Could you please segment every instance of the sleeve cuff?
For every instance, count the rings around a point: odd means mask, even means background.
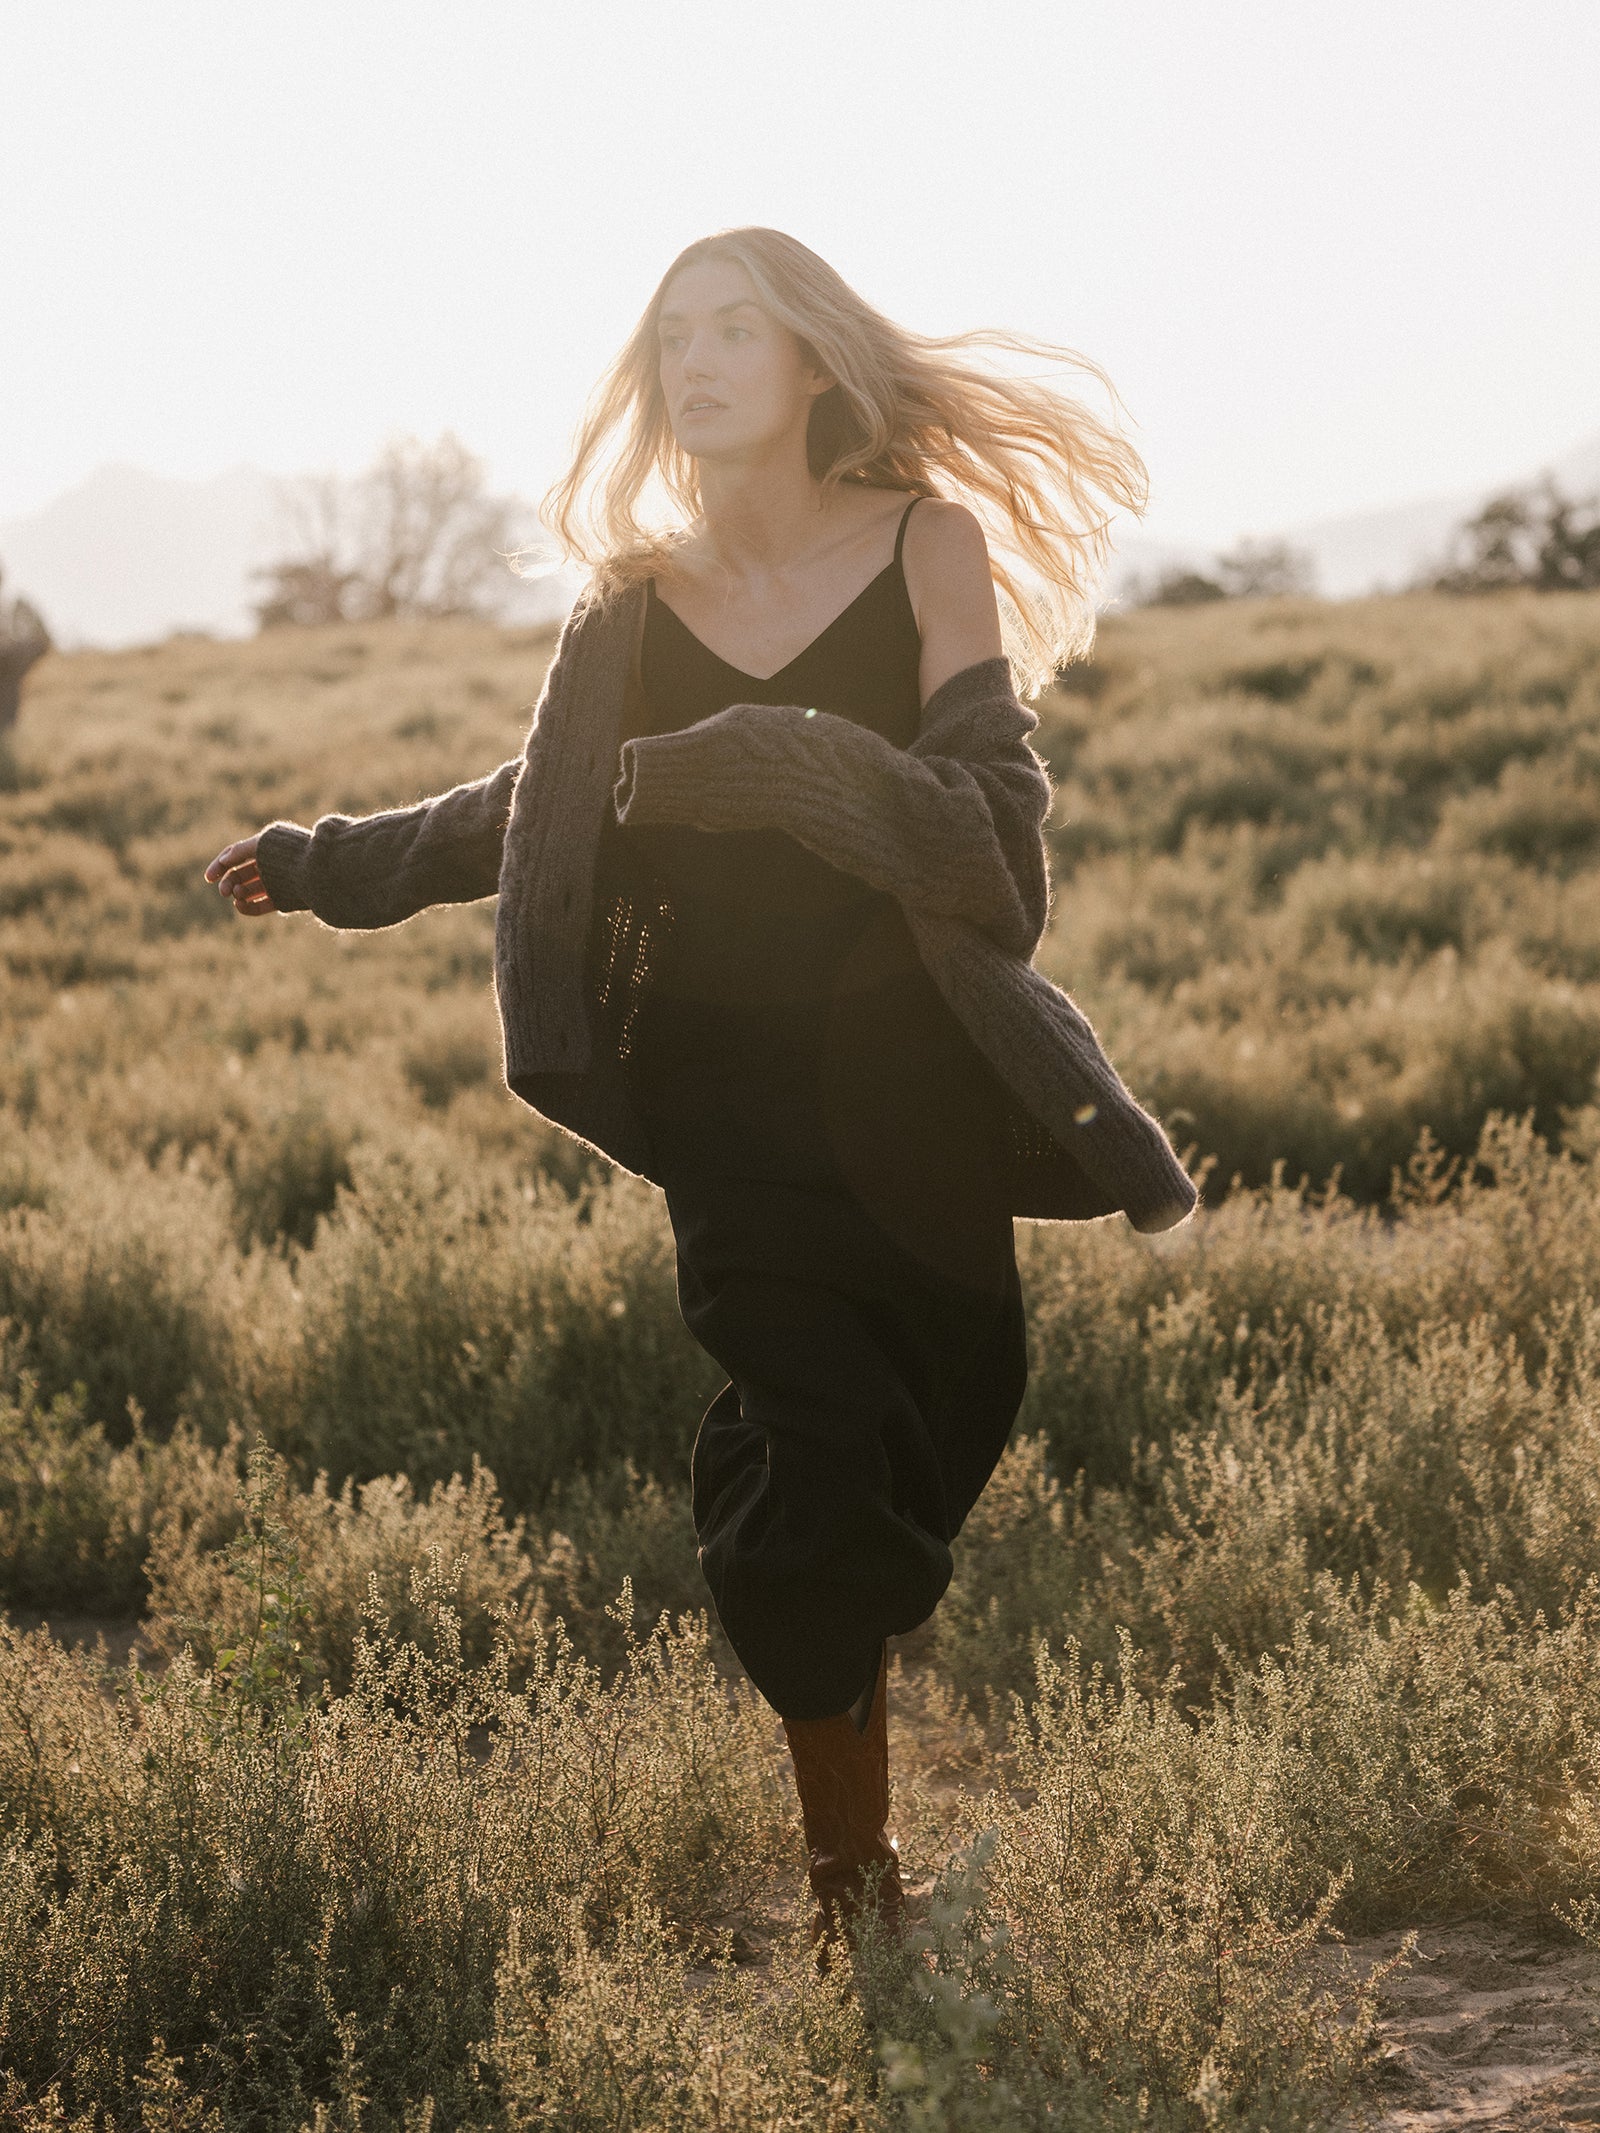
[[[796,734],[821,732],[841,723],[801,706],[735,705],[681,730],[627,740],[621,748],[621,772],[613,788],[616,820],[629,825],[658,824],[707,828],[767,826],[768,803],[775,779],[791,788],[803,776],[804,756],[796,753]]]
[[[617,822],[629,825],[690,823],[706,799],[707,770],[703,749],[697,748],[692,728],[684,731],[626,741],[621,748],[621,770],[612,790]]]
[[[256,862],[264,884],[275,908],[280,912],[294,912],[311,909],[308,879],[312,834],[302,826],[286,822],[275,822],[259,833],[256,851]]]

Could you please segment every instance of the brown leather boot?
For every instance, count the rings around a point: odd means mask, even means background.
[[[887,1652],[881,1658],[865,1730],[859,1730],[850,1712],[815,1721],[783,1721],[794,1765],[809,1856],[809,1881],[819,1907],[811,1925],[811,1940],[825,1962],[828,1943],[869,1903],[868,1883],[874,1883],[877,1915],[893,1936],[902,1929],[904,1897],[895,1842],[887,1835],[888,1771],[886,1720]]]

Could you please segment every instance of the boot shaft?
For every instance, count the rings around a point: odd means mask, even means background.
[[[794,1765],[809,1858],[810,1884],[820,1906],[812,1938],[825,1936],[839,1919],[860,1911],[870,1881],[876,1883],[879,1914],[897,1926],[903,1902],[896,1848],[886,1829],[889,1805],[886,1709],[886,1653],[881,1661],[865,1730],[859,1730],[848,1711],[823,1720],[783,1721]]]

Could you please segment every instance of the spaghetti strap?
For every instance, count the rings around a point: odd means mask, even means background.
[[[913,497],[906,507],[899,522],[893,560],[895,565],[900,565],[902,560],[902,549],[906,524],[912,510],[922,498],[918,495]]]

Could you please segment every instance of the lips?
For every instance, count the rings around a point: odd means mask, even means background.
[[[719,411],[724,404],[703,399],[685,405],[681,412],[686,415],[698,413]]]

